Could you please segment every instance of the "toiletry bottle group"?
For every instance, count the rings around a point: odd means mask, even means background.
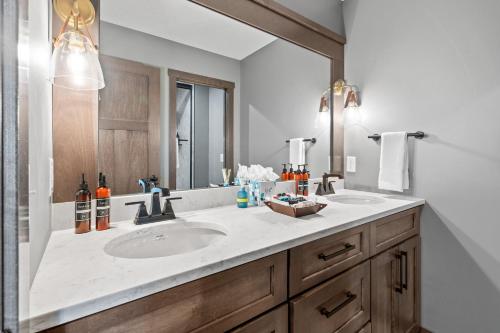
[[[82,174],[81,182],[75,196],[75,233],[77,234],[86,233],[91,231],[92,217],[92,195],[89,189],[89,187],[84,175]],[[96,203],[96,216],[95,220],[96,222],[95,229],[99,231],[110,229],[110,203],[111,191],[107,185],[105,176],[100,172],[98,186],[95,193]]]

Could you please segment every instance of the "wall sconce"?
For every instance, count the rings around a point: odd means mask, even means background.
[[[338,79],[334,84],[334,95],[338,96],[342,96],[343,95],[345,90],[349,91],[348,92],[344,107],[347,108],[358,108],[360,105],[359,90],[356,86],[352,85],[347,85],[345,81],[341,79]]]
[[[96,46],[89,31],[89,27],[95,20],[95,10],[90,0],[53,0],[54,9],[60,19],[64,22],[58,35],[55,39],[53,44],[54,48],[51,59],[50,80],[53,85],[76,90],[97,90],[103,88],[105,84]],[[86,36],[80,27],[84,28],[87,34]],[[69,31],[64,31],[70,26]]]

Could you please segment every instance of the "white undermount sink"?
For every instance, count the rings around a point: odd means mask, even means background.
[[[112,256],[117,257],[133,259],[162,257],[191,252],[212,245],[228,236],[221,227],[215,224],[208,223],[188,222],[179,222],[175,223],[158,225],[140,229],[117,237],[106,244],[103,251]]]
[[[379,197],[366,195],[334,195],[328,197],[328,200],[339,203],[343,204],[362,205],[379,204],[385,201],[384,199]]]

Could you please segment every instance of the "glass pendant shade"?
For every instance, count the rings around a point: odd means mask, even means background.
[[[329,112],[330,110],[329,103],[330,105],[330,95],[329,90],[322,94],[320,101],[320,105],[319,112]]]
[[[357,91],[353,89],[351,89],[348,93],[345,103],[345,108],[358,108],[360,104],[359,99],[359,95]]]
[[[75,90],[98,90],[105,86],[102,69],[99,60],[97,51],[88,37],[84,36],[80,31],[73,30],[62,33],[56,41],[51,61],[50,76],[50,80],[53,85]]]

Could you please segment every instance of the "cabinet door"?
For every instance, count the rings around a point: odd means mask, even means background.
[[[419,332],[420,318],[420,241],[419,237],[415,237],[399,245],[399,254],[401,257],[402,263],[401,267],[403,268],[402,294],[398,294],[399,302],[399,311],[398,320],[399,332],[406,333],[415,332]]]
[[[391,248],[380,254],[371,260],[371,273],[372,331],[374,333],[407,333],[419,331],[420,317],[420,252],[419,237],[414,237],[395,247]]]
[[[371,295],[372,333],[393,333],[397,332],[397,324],[396,320],[398,316],[398,298],[396,290],[399,286],[399,268],[400,262],[398,258],[398,248],[394,247],[380,254],[371,260]]]

